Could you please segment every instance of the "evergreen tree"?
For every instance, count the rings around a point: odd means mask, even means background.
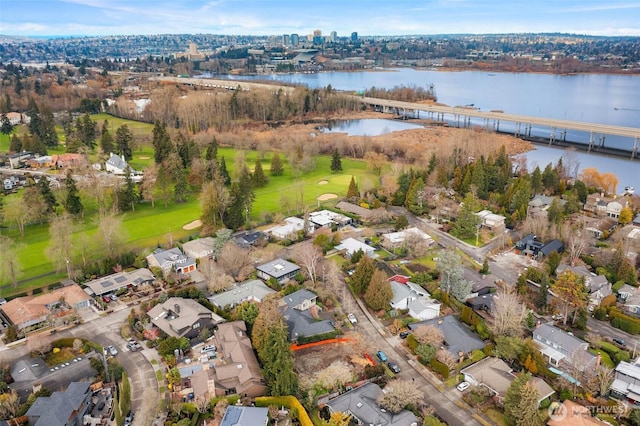
[[[185,169],[190,167],[193,159],[199,156],[198,149],[193,139],[187,138],[181,132],[177,138],[176,142],[176,146],[178,154],[182,160],[182,164]]]
[[[401,173],[398,177],[398,189],[394,195],[392,204],[396,206],[404,206],[406,199],[406,195],[413,180],[413,171]]]
[[[65,184],[67,192],[66,197],[64,203],[64,207],[66,211],[70,214],[74,215],[78,215],[82,214],[84,208],[81,201],[75,180],[69,170],[66,175]]]
[[[50,187],[48,179],[46,177],[42,176],[39,181],[37,185],[40,193],[47,207],[46,213],[49,214],[54,213],[55,208],[58,204],[56,199]]]
[[[270,395],[274,396],[289,395],[295,395],[298,388],[298,380],[294,369],[293,356],[288,339],[288,331],[286,325],[281,324],[269,330],[266,343],[268,350],[264,351],[261,359],[263,366],[263,370],[268,387]]]
[[[241,196],[242,201],[242,205],[245,213],[245,221],[248,222],[249,220],[249,214],[251,210],[252,205],[255,199],[255,195],[253,182],[251,174],[246,166],[245,167],[240,175],[239,184],[239,188]]]
[[[108,128],[108,120],[105,119],[102,126],[100,143],[100,147],[103,153],[109,155],[107,154],[113,153],[114,149],[114,140]]]
[[[236,230],[243,226],[245,222],[245,217],[244,212],[243,201],[239,182],[233,182],[229,189],[231,201],[228,206],[223,215],[223,222],[226,227],[233,230]]]
[[[389,309],[389,304],[393,297],[393,291],[385,273],[383,271],[376,269],[372,276],[367,289],[364,295],[364,298],[369,307],[375,311],[384,310]]]
[[[229,186],[231,183],[231,178],[226,166],[226,162],[224,156],[222,156],[220,160],[218,170],[222,178],[225,185],[225,186]]]
[[[217,162],[218,148],[218,143],[215,137],[214,137],[212,141],[207,148],[205,156],[205,160],[210,161],[216,160]]]
[[[23,143],[22,145],[22,141],[15,133],[11,136],[9,150],[11,152],[17,153],[22,151]]]
[[[472,192],[469,192],[465,197],[457,219],[452,226],[451,234],[459,238],[470,238],[475,236],[477,231],[477,226],[479,226],[481,222],[480,218],[475,214],[478,209],[478,204]]]
[[[90,117],[88,113],[86,113],[82,116],[77,119],[75,124],[77,137],[80,142],[87,147],[92,150],[95,146],[95,141],[97,134],[96,128],[96,124]],[[43,123],[44,121],[44,115],[43,117]]]
[[[437,158],[435,152],[431,155],[429,162],[427,171],[427,175],[430,175],[434,172],[437,165]]]
[[[156,121],[154,126],[153,133],[152,144],[154,148],[154,159],[156,164],[160,164],[167,159],[169,155],[174,151],[173,145],[167,131],[165,122]]]
[[[40,131],[41,121],[40,110],[37,104],[33,98],[29,96],[28,103],[26,115],[30,118],[28,125],[29,132],[34,135],[39,135]]]
[[[124,157],[125,161],[130,161],[133,157],[132,153],[133,141],[133,135],[131,131],[127,125],[123,124],[116,130],[116,134],[115,138],[117,154]]]
[[[258,159],[256,162],[254,170],[252,177],[253,185],[256,188],[261,188],[267,185],[268,181],[268,177],[264,173],[260,160]]]
[[[13,126],[8,118],[4,112],[0,117],[0,133],[7,135],[11,134],[13,130]]]
[[[552,166],[550,162],[545,168],[542,174],[542,181],[545,188],[549,193],[556,193],[559,185],[559,176],[556,170]]]
[[[544,186],[542,180],[542,174],[538,165],[536,167],[531,175],[531,188],[533,192],[533,194],[541,194],[544,188]]]
[[[351,277],[351,282],[353,290],[358,294],[364,294],[366,291],[376,268],[373,260],[369,257],[365,255],[360,259],[352,276]]]
[[[175,180],[174,191],[174,198],[176,203],[182,203],[186,201],[187,197],[188,188],[188,184],[187,177],[185,169],[180,168],[174,171],[173,176]]]
[[[277,152],[275,152],[272,157],[270,169],[270,172],[271,176],[281,176],[284,172],[283,164]]]
[[[126,211],[130,210],[135,211],[135,203],[136,205],[138,194],[137,196],[136,188],[131,175],[131,169],[127,166],[125,180],[125,184],[119,192],[118,197],[118,206],[121,211]]]
[[[354,177],[355,176],[352,176],[348,189],[346,196],[346,198],[350,200],[355,201],[360,197],[360,193]]]
[[[331,167],[331,171],[334,173],[342,172],[343,168],[342,167],[341,158],[337,149],[336,147],[333,152],[332,156]]]
[[[531,380],[531,373],[522,373],[516,377],[510,385],[504,397],[504,413],[508,424],[516,426],[536,426],[540,424],[540,420],[538,410],[538,402],[539,394]]]
[[[55,127],[55,121],[52,110],[47,107],[43,107],[41,111],[39,129],[37,135],[45,147],[56,147],[58,144],[58,138],[57,133]]]
[[[423,201],[425,186],[423,181],[421,177],[416,177],[413,181],[407,193],[405,202],[405,206],[407,210],[416,215],[422,215],[425,211],[425,207]]]

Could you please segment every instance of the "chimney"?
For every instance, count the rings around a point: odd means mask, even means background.
[[[177,314],[181,313],[180,312],[180,305],[178,304],[174,304],[174,312]]]
[[[541,324],[542,323],[538,320],[536,323],[536,328],[539,328]]]
[[[594,370],[596,371],[598,370],[601,363],[601,353],[599,352],[598,351],[597,356],[595,361]]]

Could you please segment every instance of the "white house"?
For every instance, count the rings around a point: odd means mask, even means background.
[[[195,259],[199,259],[212,256],[213,255],[214,237],[205,237],[186,242],[183,244],[182,249],[186,255]]]
[[[499,232],[505,229],[505,222],[506,218],[501,215],[495,214],[488,210],[483,210],[475,214],[481,219],[481,226],[490,230],[493,232]]]
[[[330,227],[335,224],[339,227],[348,225],[352,223],[352,219],[349,217],[332,211],[326,210],[320,210],[322,211],[311,212],[309,215],[309,219],[312,224],[317,228]]]
[[[426,242],[430,247],[434,242],[431,236],[423,231],[416,227],[412,227],[401,231],[383,234],[381,243],[385,248],[389,249],[393,249],[401,247],[405,244],[405,240],[409,237],[409,238],[414,237],[421,240]]]
[[[334,248],[339,251],[345,250],[347,256],[350,257],[358,251],[361,250],[366,255],[374,259],[375,248],[368,245],[360,241],[350,237],[344,240],[338,245]]]
[[[607,204],[606,209],[606,215],[611,218],[618,219],[623,208],[622,204],[616,201],[612,201]]]
[[[390,304],[393,309],[405,309],[409,311],[409,315],[418,320],[426,320],[438,317],[440,314],[440,304],[432,299],[427,291],[417,284],[407,281],[406,284],[391,279],[390,283],[393,293],[393,297]]]
[[[296,217],[288,217],[284,219],[285,224],[277,226],[266,231],[272,235],[276,238],[284,240],[293,236],[299,231],[303,230],[305,226],[305,222],[303,219]],[[308,233],[313,232],[313,225],[309,224],[307,231]]]

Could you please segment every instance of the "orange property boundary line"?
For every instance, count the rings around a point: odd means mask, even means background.
[[[349,338],[336,338],[330,339],[309,343],[300,345],[294,343],[290,347],[292,351],[295,351],[304,349],[328,344],[339,343],[355,342],[355,339]]]

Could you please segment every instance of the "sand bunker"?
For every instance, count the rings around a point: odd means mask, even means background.
[[[318,202],[319,201],[323,201],[338,198],[338,195],[331,193],[326,193],[317,197]]]
[[[139,156],[138,159],[143,160],[147,160],[151,158],[152,157],[146,156]]]
[[[188,230],[196,229],[197,228],[201,226],[202,226],[202,224],[201,220],[197,219],[199,220],[195,220],[183,226],[183,229]]]
[[[324,185],[328,184],[328,181],[326,180],[322,180],[317,183],[320,185]]]

